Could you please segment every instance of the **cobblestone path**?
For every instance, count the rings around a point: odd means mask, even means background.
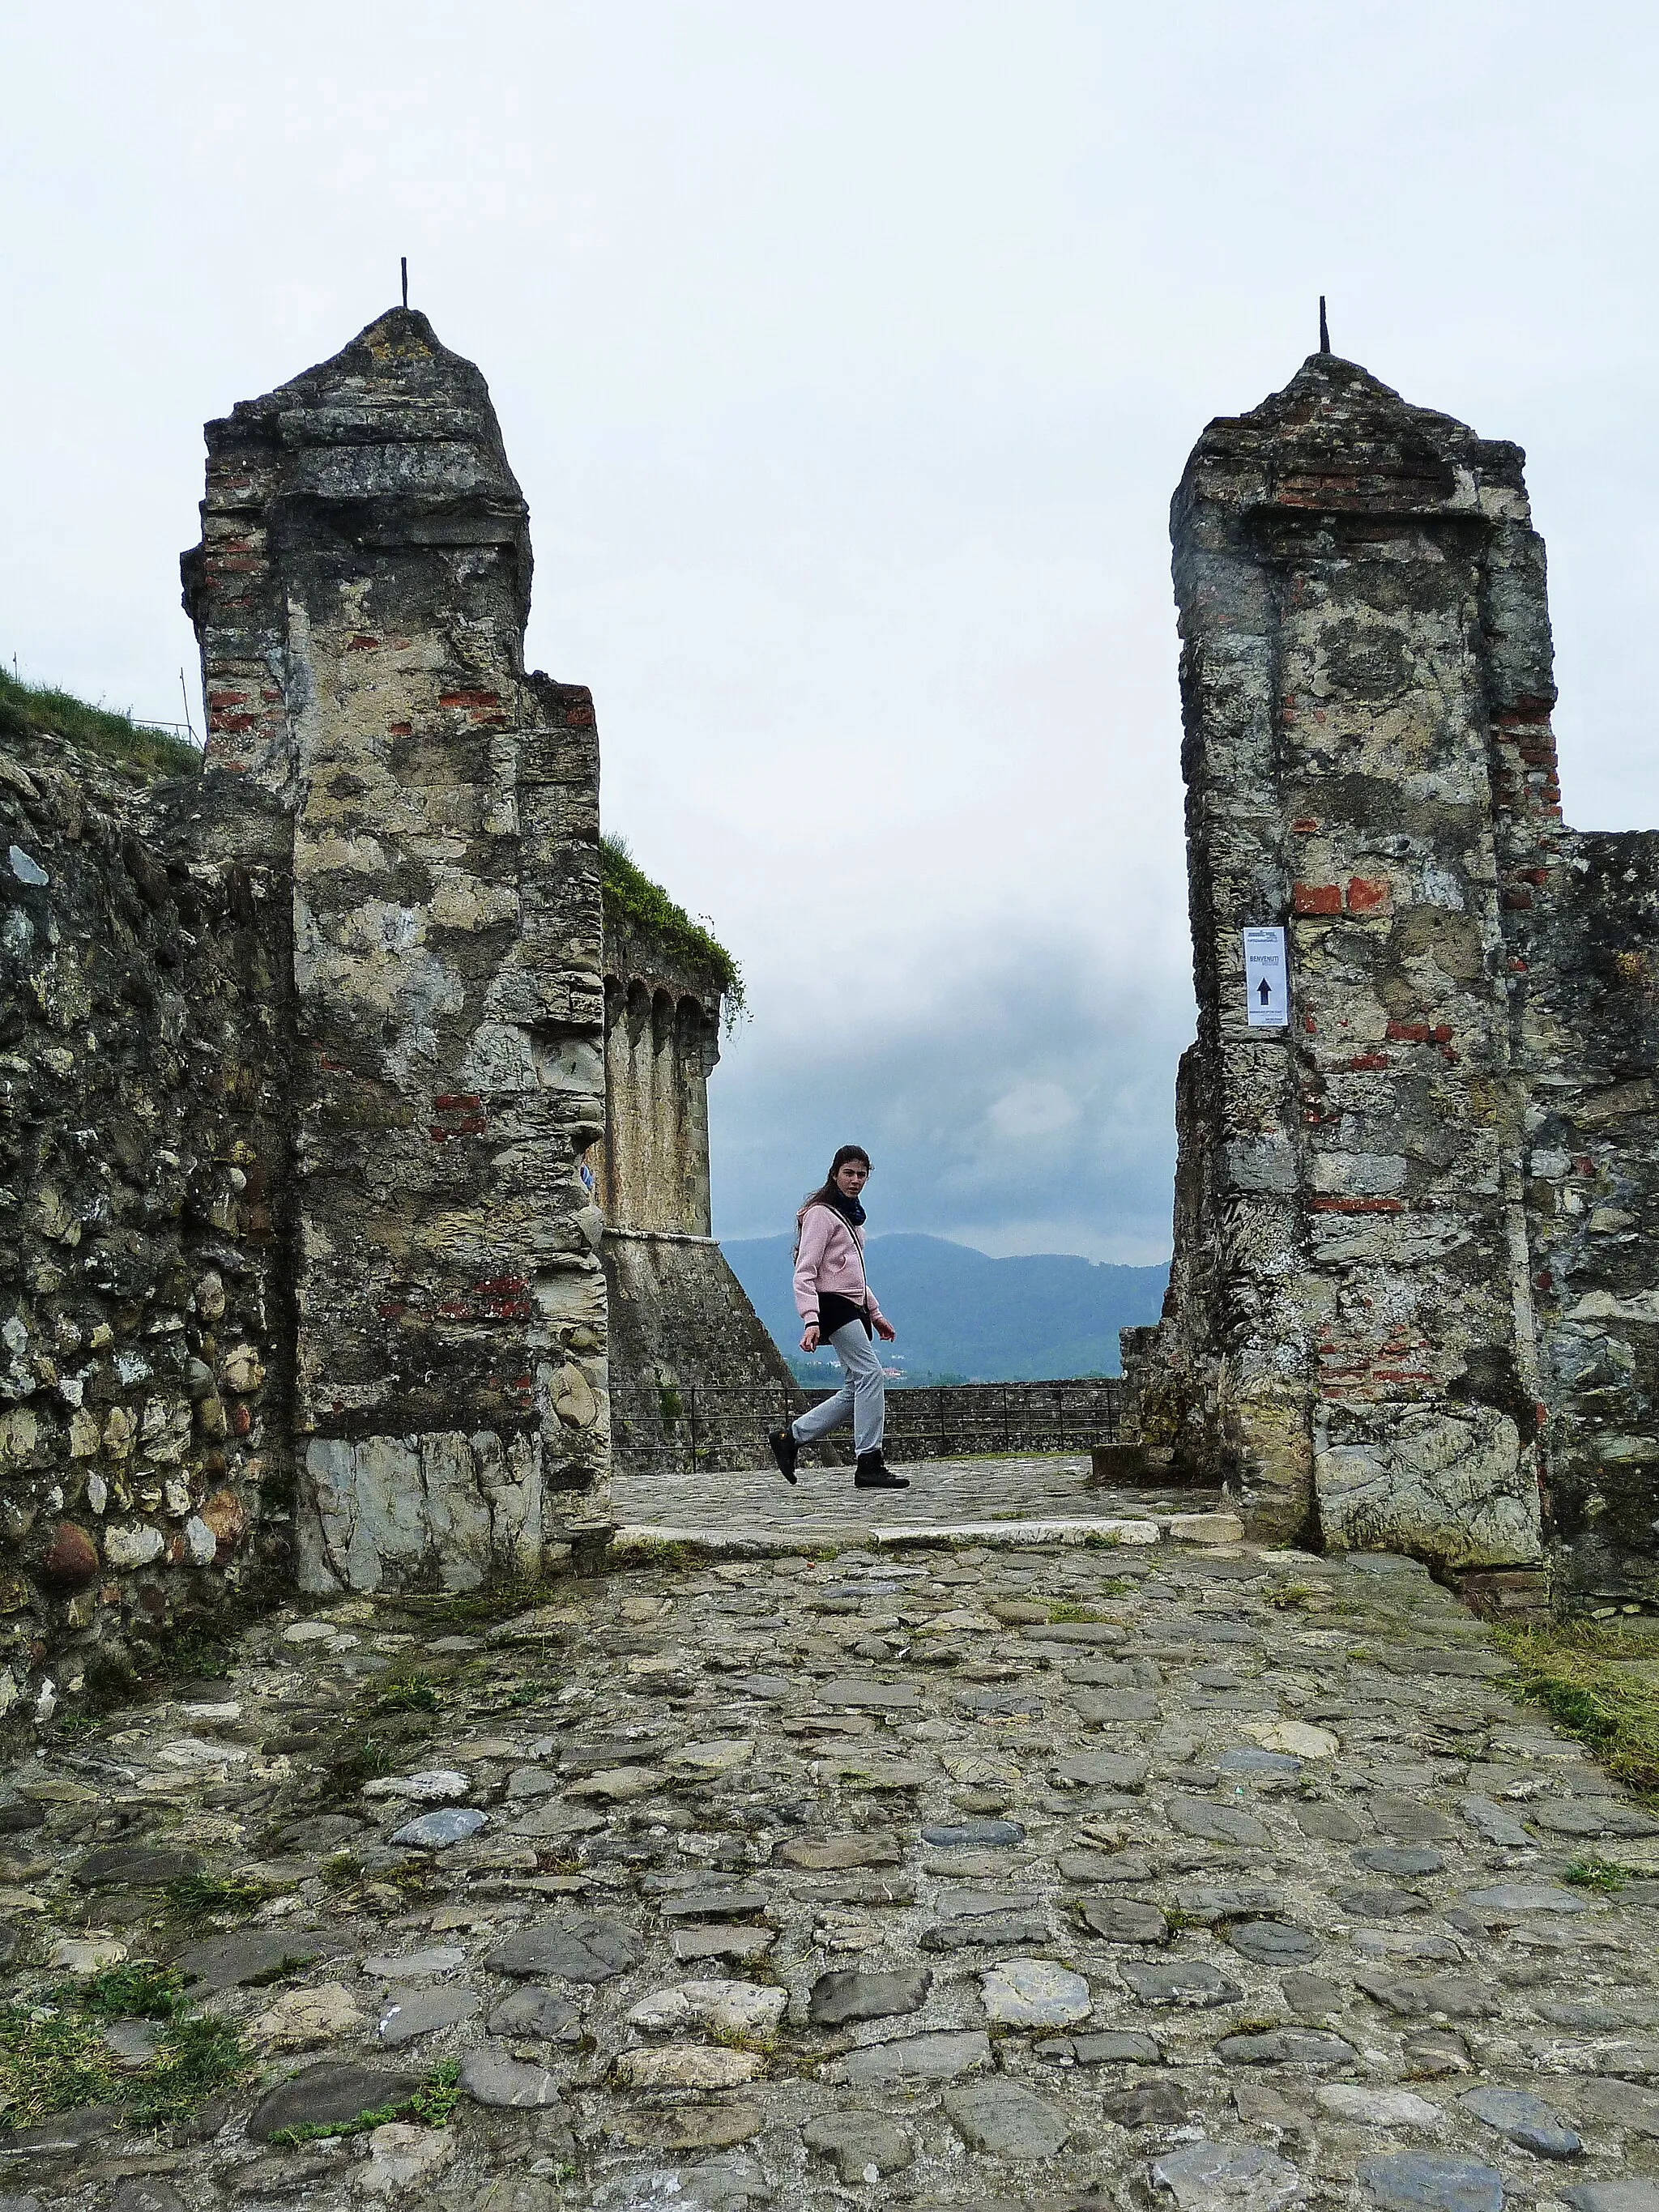
[[[619,1521],[662,1540],[712,1534],[725,1541],[746,1535],[769,1541],[802,1534],[833,1540],[893,1533],[904,1541],[916,1527],[1159,1516],[1215,1509],[1219,1493],[1176,1488],[1164,1493],[1091,1488],[1089,1457],[1077,1455],[1000,1455],[915,1462],[898,1468],[912,1481],[909,1490],[891,1492],[857,1492],[851,1467],[817,1467],[803,1461],[793,1489],[773,1470],[714,1470],[617,1478],[612,1503]]]
[[[415,2212],[866,2206],[1269,2212],[1301,2203],[1429,2212],[1656,2212],[1659,2185],[1659,1830],[1538,1713],[1510,1701],[1489,1634],[1409,1563],[1200,1547],[1161,1535],[1153,1543],[863,1546],[832,1556],[670,1559],[555,1587],[550,1601],[507,1619],[352,1601],[268,1618],[241,1636],[228,1676],[191,1680],[13,1767],[0,1810],[7,1976],[0,2204],[143,2212],[410,2207]],[[141,1960],[177,1963],[196,2009],[169,2024],[165,1990]],[[1612,1894],[1568,1879],[1593,1857],[1643,1869]],[[57,2113],[31,2107],[47,2045],[59,2052]],[[250,2070],[212,2088],[229,2050],[219,2022],[235,2027]]]

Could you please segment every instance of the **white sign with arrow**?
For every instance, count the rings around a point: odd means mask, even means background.
[[[1247,1018],[1249,1027],[1284,1028],[1289,1025],[1288,976],[1285,929],[1281,927],[1244,928],[1243,933]]]

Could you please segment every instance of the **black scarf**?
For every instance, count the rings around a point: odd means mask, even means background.
[[[825,1200],[854,1227],[861,1227],[866,1220],[866,1211],[857,1199],[848,1195],[836,1186],[832,1184],[825,1195]]]

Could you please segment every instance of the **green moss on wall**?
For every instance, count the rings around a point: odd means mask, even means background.
[[[708,969],[725,998],[727,1019],[744,1010],[745,1000],[741,971],[734,957],[708,930],[690,916],[634,862],[623,839],[606,835],[601,845],[604,908],[607,924],[655,942],[668,954]]]

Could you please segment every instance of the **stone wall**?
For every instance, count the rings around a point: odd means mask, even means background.
[[[1648,841],[1563,833],[1548,715],[1554,698],[1541,542],[1530,527],[1520,451],[1404,401],[1356,365],[1316,354],[1281,394],[1200,439],[1173,504],[1199,1038],[1181,1071],[1175,1265],[1163,1324],[1125,1349],[1146,1432],[1239,1492],[1253,1532],[1276,1539],[1408,1552],[1451,1571],[1534,1566],[1554,1534],[1564,1584],[1654,1554],[1639,1498],[1653,1420],[1640,1288],[1656,1279],[1638,1207],[1651,1170],[1653,869]],[[1277,925],[1287,931],[1289,1025],[1254,1027],[1247,1018],[1242,931]],[[1617,1407],[1618,1449],[1601,1435]]]
[[[289,930],[286,882],[221,836],[225,795],[197,781],[147,789],[139,778],[20,732],[0,754],[0,1710],[46,1718],[60,1695],[124,1674],[159,1632],[210,1618],[291,1572],[288,1251]]]
[[[1550,842],[1528,906],[1511,908],[1518,1024],[1529,1063],[1538,1073],[1528,1108],[1527,1195],[1533,1298],[1539,1316],[1548,1472],[1547,1503],[1555,1573],[1565,1600],[1584,1607],[1659,1604],[1659,832],[1559,836]]]
[[[696,1445],[703,1464],[750,1464],[754,1437],[805,1405],[805,1398],[711,1234],[707,1081],[720,1057],[723,988],[713,969],[607,911],[605,929],[606,1131],[589,1157],[606,1226],[603,1247],[611,1335],[613,1447],[617,1464],[637,1474],[681,1464],[691,1446],[688,1408],[693,1391],[704,1412]]]
[[[525,672],[521,649],[532,579],[527,517],[481,374],[439,343],[423,316],[404,309],[382,317],[332,360],[210,425],[202,544],[185,558],[185,598],[203,647],[210,769],[238,777],[273,802],[277,856],[290,856],[296,1030],[295,1430],[301,1449],[300,1573],[303,1588],[451,1585],[538,1571],[552,1553],[605,1525],[608,1450],[605,1297],[593,1215],[577,1168],[604,1121],[597,737],[589,694]]]
[[[605,1130],[592,1156],[599,1200],[608,1221],[640,1231],[665,1231],[707,1237],[711,1232],[707,1080],[719,1060],[722,993],[714,972],[652,942],[647,936],[606,915],[604,941]]]

